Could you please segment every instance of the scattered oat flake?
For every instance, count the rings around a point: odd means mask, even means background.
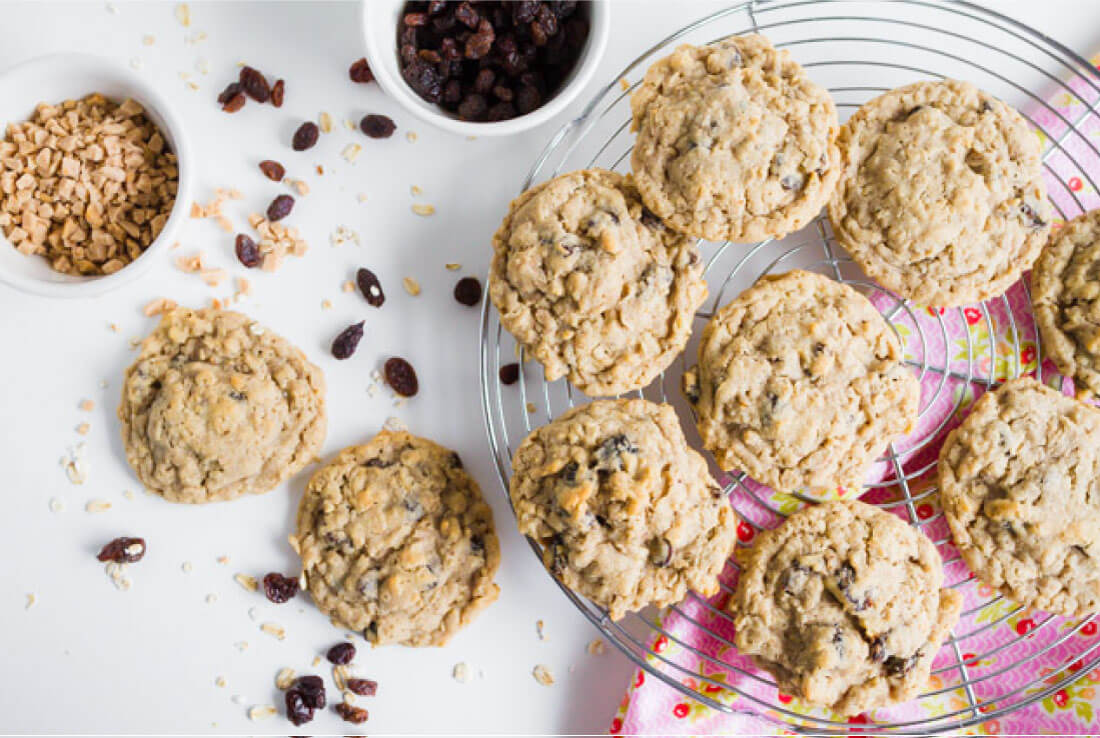
[[[413,296],[418,296],[421,292],[421,288],[418,282],[414,279],[410,277],[403,277],[403,286],[407,293]]]
[[[354,163],[363,148],[360,145],[355,143],[351,143],[346,146],[341,153],[342,157],[350,163]]]
[[[65,508],[64,502],[59,498],[55,497],[50,500],[49,504],[49,508],[51,512],[58,513],[63,512]]]
[[[458,263],[446,263],[445,266],[446,269],[452,271],[456,271],[461,269],[462,265]]]
[[[37,598],[35,593],[26,593],[26,600],[25,609],[28,610],[32,608],[37,602]]]
[[[120,328],[117,324],[117,323],[112,322],[108,324],[109,331],[110,330],[115,333],[119,333],[120,332]]]
[[[346,293],[354,292],[356,288],[356,284],[350,280],[346,280],[342,285],[342,291]]]
[[[415,142],[417,139],[417,133],[414,131],[407,131],[406,136],[407,140],[411,143]]]
[[[219,675],[215,680],[215,685],[220,688],[223,688],[227,686],[227,681],[224,677]]]
[[[321,309],[327,310],[332,308],[332,302],[327,298],[322,300],[321,305]]]
[[[145,46],[150,46],[154,45],[155,41],[155,37],[152,35],[146,34],[148,35],[144,35],[142,41]]]
[[[330,114],[326,112],[321,112],[319,115],[319,125],[322,132],[329,133],[332,131],[333,125],[332,118]]]
[[[153,300],[145,305],[143,309],[143,314],[147,317],[161,315],[174,309],[179,305],[175,301],[168,298],[161,297]]]
[[[134,501],[135,497],[134,493],[130,490],[123,490],[122,495],[125,499],[129,501]]]
[[[205,600],[206,604],[212,604],[217,601],[217,594],[211,593],[206,595]]]
[[[330,244],[334,247],[340,246],[349,242],[353,242],[357,245],[361,245],[360,238],[358,232],[344,225],[339,225],[330,235]]]
[[[193,564],[189,561],[184,561],[181,565],[181,570],[185,573],[190,573],[193,569]]]
[[[429,204],[415,203],[411,208],[414,213],[421,216],[431,216],[436,212],[435,207]]]
[[[384,422],[382,427],[386,430],[396,432],[407,431],[407,426],[403,421],[395,416],[389,416]]]
[[[409,188],[412,196],[417,196],[421,195],[423,191],[418,185],[413,185]]]
[[[280,640],[284,640],[286,636],[285,628],[277,624],[268,622],[269,623],[264,623],[260,626],[260,630]]]
[[[191,11],[188,3],[178,3],[175,8],[175,16],[177,20],[182,26],[187,27],[191,26]]]
[[[108,501],[100,499],[94,499],[87,502],[85,506],[85,511],[89,513],[99,513],[108,511],[111,507],[111,503]]]
[[[452,670],[452,676],[454,680],[464,684],[470,682],[474,676],[473,671],[467,662],[460,662],[455,664]]]
[[[536,628],[539,640],[544,641],[548,640],[544,629],[545,625],[543,620],[540,619],[536,621]]]
[[[95,408],[95,402],[89,399],[84,399],[78,406],[80,410],[87,411],[91,411]]]
[[[543,664],[538,664],[533,668],[532,673],[533,676],[538,683],[544,686],[552,686],[555,682],[554,677],[549,667]]]
[[[208,269],[200,272],[200,276],[205,283],[206,284],[211,287],[218,287],[224,279],[228,276],[226,270],[218,268],[220,269]]]
[[[294,683],[295,677],[295,671],[288,667],[284,667],[276,674],[275,681],[276,687],[281,690],[286,690]]]
[[[237,573],[234,577],[235,581],[237,581],[240,586],[247,590],[254,592],[258,590],[258,583],[255,577],[241,573]]]
[[[317,667],[321,662],[321,657],[316,655],[311,663],[312,667]]]
[[[346,683],[348,674],[347,671],[347,667],[343,665],[335,665],[333,668],[333,679],[338,689],[342,691],[346,689]]]
[[[217,557],[216,562],[223,565],[228,564],[230,560],[228,556],[224,555]]]
[[[90,430],[90,423],[84,422],[79,424],[76,428],[76,432],[81,435],[87,435]]]
[[[257,705],[250,708],[248,712],[249,719],[253,721],[257,721],[269,718],[277,714],[276,707],[269,705]]]
[[[587,652],[591,655],[603,655],[606,651],[606,647],[604,642],[601,638],[596,638],[589,642],[587,646]]]

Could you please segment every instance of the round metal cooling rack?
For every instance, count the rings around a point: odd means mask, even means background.
[[[936,311],[916,306],[867,280],[834,242],[827,221],[822,216],[790,238],[748,245],[701,243],[712,297],[696,317],[699,328],[723,305],[765,273],[799,268],[816,270],[854,287],[869,296],[901,337],[907,361],[922,382],[919,425],[910,436],[892,445],[873,469],[860,498],[896,513],[930,536],[944,558],[946,584],[965,595],[964,613],[933,665],[929,690],[908,705],[874,711],[868,725],[851,723],[778,694],[773,679],[733,649],[732,625],[723,608],[736,581],[736,561],[731,558],[723,574],[720,593],[708,600],[692,592],[680,604],[660,610],[650,608],[613,622],[605,612],[558,583],[565,595],[619,649],[650,676],[717,710],[753,713],[797,732],[838,735],[860,732],[923,734],[955,730],[991,720],[1050,696],[1100,664],[1100,640],[1090,619],[1069,619],[1027,610],[979,585],[953,547],[936,500],[935,467],[939,445],[973,399],[1005,379],[1033,370],[1041,380],[1061,387],[1062,379],[1043,360],[1024,281],[1003,296],[964,308]],[[1043,135],[1045,172],[1051,194],[1074,207],[1055,209],[1067,220],[1085,209],[1078,195],[1082,179],[1096,192],[1089,170],[1100,171],[1100,151],[1079,129],[1100,109],[1100,74],[1068,49],[1007,17],[969,3],[910,0],[758,0],[739,3],[680,29],[636,59],[589,103],[581,115],[557,132],[533,166],[525,187],[569,170],[594,167],[628,171],[631,146],[629,96],[649,65],[681,43],[707,44],[737,33],[761,32],[798,59],[816,81],[829,89],[843,118],[877,94],[918,79],[953,77],[969,80],[1019,108]],[[563,380],[547,384],[537,363],[524,368],[517,385],[503,387],[498,369],[520,356],[487,299],[482,316],[480,366],[482,399],[489,444],[503,485],[507,490],[513,451],[527,433],[587,399]],[[724,475],[711,464],[742,521],[739,546],[750,545],[756,531],[777,525],[791,511],[814,501],[812,494],[777,495],[741,474]],[[695,354],[698,331],[679,364],[637,395],[677,405],[684,420],[691,419],[677,389],[681,372]],[[1078,112],[1067,118],[1048,101],[1057,97]],[[691,422],[684,422],[691,440],[697,441]]]

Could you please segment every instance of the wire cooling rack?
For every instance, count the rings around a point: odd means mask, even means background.
[[[960,421],[975,398],[1001,381],[1030,371],[1057,387],[1063,381],[1043,359],[1024,281],[999,298],[962,308],[939,311],[916,306],[868,280],[835,243],[826,218],[820,217],[786,240],[744,245],[701,242],[711,296],[696,317],[695,338],[677,364],[637,395],[676,405],[691,442],[699,447],[690,415],[677,390],[683,369],[694,360],[699,331],[714,312],[765,273],[801,268],[818,271],[864,292],[892,325],[905,347],[905,359],[921,382],[920,422],[913,434],[892,445],[871,471],[860,498],[899,515],[932,538],[944,560],[946,584],[965,595],[964,614],[934,662],[929,689],[910,706],[874,711],[867,724],[855,724],[777,693],[774,680],[733,649],[731,620],[723,609],[736,583],[736,561],[731,558],[723,573],[720,593],[708,600],[692,592],[678,605],[629,615],[619,621],[558,583],[566,597],[621,651],[648,674],[717,711],[754,713],[798,732],[838,735],[860,732],[922,734],[954,730],[989,721],[1055,694],[1100,663],[1100,638],[1083,638],[1097,629],[1091,618],[1069,619],[1023,609],[977,582],[955,551],[938,505],[935,483],[936,455],[947,431]],[[1100,76],[1086,61],[1036,31],[989,10],[963,2],[824,0],[758,0],[739,3],[680,29],[636,59],[551,139],[531,170],[524,188],[568,170],[596,167],[628,172],[631,147],[629,96],[649,65],[682,43],[709,44],[732,34],[765,32],[777,47],[787,48],[817,82],[829,88],[843,120],[868,99],[916,79],[966,78],[1019,108],[1042,134],[1048,191],[1074,206],[1056,209],[1065,220],[1083,211],[1082,180],[1095,192],[1089,171],[1100,171],[1100,151],[1080,130],[1100,109]],[[482,316],[480,366],[482,399],[489,444],[503,485],[507,490],[513,451],[527,433],[587,399],[563,380],[547,384],[537,363],[526,364],[516,386],[501,385],[498,370],[521,355],[487,299]],[[779,524],[785,515],[815,500],[811,494],[778,495],[741,474],[723,474],[710,463],[742,521],[739,546],[750,545],[757,531]],[[1082,111],[1069,119],[1047,101],[1062,95]],[[1073,176],[1051,162],[1053,156],[1070,162]]]

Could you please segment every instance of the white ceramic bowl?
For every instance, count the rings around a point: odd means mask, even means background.
[[[610,0],[588,0],[590,29],[586,44],[570,75],[556,93],[543,105],[530,113],[509,120],[496,122],[464,122],[436,105],[423,100],[404,81],[401,74],[397,49],[398,27],[406,1],[402,0],[362,0],[362,22],[366,45],[366,58],[377,81],[386,93],[419,119],[448,131],[468,136],[504,136],[528,130],[549,120],[570,104],[593,77],[605,52],[610,29]]]
[[[19,253],[0,233],[0,281],[26,292],[53,297],[87,297],[101,294],[132,281],[142,275],[167,248],[187,215],[193,173],[193,163],[181,122],[166,99],[149,83],[124,66],[107,59],[92,55],[67,53],[41,57],[20,64],[0,74],[0,138],[6,133],[8,123],[28,120],[39,102],[57,103],[98,92],[115,101],[131,98],[144,106],[147,117],[158,126],[168,145],[178,158],[179,168],[178,192],[172,212],[161,234],[137,259],[113,274],[96,276],[66,275],[53,270],[44,257]]]

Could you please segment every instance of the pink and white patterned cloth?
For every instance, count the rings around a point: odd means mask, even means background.
[[[984,389],[984,383],[964,380],[967,375],[997,380],[1038,369],[1035,330],[1025,286],[1021,283],[985,305],[938,312],[918,308],[899,312],[894,322],[905,341],[907,359],[950,368],[953,377],[927,370],[922,377],[922,419],[912,439],[928,439],[918,448],[897,448],[905,474],[928,470],[910,481],[911,493],[919,498],[910,513],[903,504],[890,508],[904,517],[913,514],[944,556],[947,583],[956,583],[970,575],[952,547],[936,494],[920,497],[935,484],[934,459],[946,432],[960,420]],[[783,734],[782,723],[762,718],[776,702],[792,712],[844,720],[801,704],[751,676],[763,674],[732,648],[733,633],[729,620],[718,614],[728,599],[728,590],[707,601],[693,595],[664,614],[660,625],[669,635],[650,640],[648,662],[670,677],[734,709],[735,715],[717,711],[690,698],[639,668],[610,723],[611,735],[750,734]],[[1083,734],[1096,732],[1100,723],[1100,667],[1085,671],[1081,655],[1091,662],[1100,652],[1099,616],[1083,624],[1029,609],[1010,614],[1017,606],[1003,599],[964,618],[957,629],[960,651],[972,683],[980,720],[985,699],[1045,677],[1021,694],[1045,691],[1069,674],[1078,678],[1024,709],[976,722],[964,734],[990,735]],[[1035,130],[1049,152],[1047,177],[1049,198],[1069,218],[1100,205],[1100,195],[1087,174],[1100,183],[1100,117],[1088,111],[1100,103],[1098,85],[1078,77],[1047,101],[1049,107],[1037,105],[1027,113],[1044,131]],[[934,664],[929,691],[945,690],[934,697],[848,719],[849,723],[871,723],[930,719],[972,709],[960,682],[957,660],[950,648],[944,648]],[[755,497],[785,514],[800,507],[798,500],[747,483],[733,493],[735,508],[752,523],[741,522],[740,542],[749,544],[760,527],[774,527],[779,518]],[[969,609],[992,598],[995,593],[974,580],[960,588]],[[896,486],[885,484],[862,495],[865,501],[879,503],[900,499]],[[883,294],[872,297],[885,313],[894,307],[892,299]],[[1050,643],[1050,650],[1016,668],[1014,664]],[[879,480],[889,482],[893,472],[884,462],[876,471]],[[729,566],[722,580],[730,586],[736,573]],[[1049,361],[1043,366],[1043,379],[1055,377]],[[733,664],[749,674],[728,670],[721,662]],[[760,698],[758,703],[730,689]],[[914,328],[923,327],[924,342]],[[1100,66],[1100,53],[1091,62]]]

